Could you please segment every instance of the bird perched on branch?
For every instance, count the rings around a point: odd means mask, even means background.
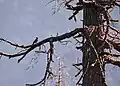
[[[33,41],[33,45],[34,44],[38,42],[38,37],[35,37],[37,38]]]

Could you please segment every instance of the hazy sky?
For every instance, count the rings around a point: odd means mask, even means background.
[[[75,28],[76,27],[80,27],[82,22],[81,23],[79,19],[78,21],[80,22],[75,23],[73,20],[69,21],[68,18],[71,14],[71,12],[67,11],[67,13],[65,9],[62,9],[54,15],[52,15],[53,11],[52,8],[54,4],[50,4],[46,6],[46,5],[49,0],[0,0],[0,37],[2,37],[13,42],[21,44],[28,44],[32,43],[32,42],[36,36],[40,38],[38,39],[41,40],[47,37],[50,37],[51,35],[56,36],[57,32],[60,34],[67,32]],[[29,65],[32,58],[35,57],[34,53],[30,53],[32,54],[27,55],[25,59],[18,64],[17,61],[18,58],[12,59],[9,60],[8,58],[4,57],[0,60],[0,86],[25,86],[26,83],[35,83],[39,81],[42,77],[44,73],[45,63],[45,55],[42,55],[38,56],[37,61],[40,61],[36,64],[34,64],[36,60],[30,65],[30,69],[27,71],[25,70]],[[67,45],[69,46],[64,46],[59,43],[57,43],[55,47],[56,51],[56,54],[60,57],[64,57],[65,60],[67,64],[65,65],[72,65],[72,63],[74,63],[77,56],[81,56],[81,52],[80,54],[79,51],[75,50],[74,43]],[[119,86],[120,82],[120,69],[107,66],[107,80],[109,84],[109,86]],[[11,53],[15,51],[15,49],[3,43],[0,43],[0,51]],[[72,75],[73,71],[71,73],[69,68],[68,71]],[[82,14],[78,15],[82,18]],[[115,13],[112,14],[116,17]],[[32,67],[33,64],[33,69]]]

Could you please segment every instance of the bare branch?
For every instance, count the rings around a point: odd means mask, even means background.
[[[53,52],[54,54],[53,49],[54,45],[53,44],[53,40],[50,40],[50,47],[49,51],[47,55],[47,64],[45,74],[43,78],[44,79],[42,79],[38,82],[34,84],[26,84],[26,86],[31,86],[42,85],[43,84],[44,86],[47,78],[48,80],[51,75],[55,75],[50,71],[50,66],[52,61],[53,63]]]
[[[7,53],[0,52],[0,55],[9,57],[9,58],[13,58],[13,57],[22,56],[18,61],[18,64],[27,54],[36,48],[39,47],[39,46],[49,42],[51,42],[52,39],[52,42],[57,42],[57,41],[60,41],[70,37],[69,38],[77,34],[77,33],[79,33],[79,32],[83,32],[85,28],[84,29],[83,28],[76,28],[76,29],[74,29],[74,30],[68,33],[62,34],[63,35],[57,36],[57,37],[50,37],[38,42],[38,43],[32,44],[32,45],[24,46],[22,48],[28,48],[25,52],[17,53],[17,54],[7,54]],[[10,42],[8,42],[8,41],[4,40],[6,42],[14,46],[14,44]],[[15,45],[15,46],[22,47],[18,45]],[[3,39],[2,40],[3,40]],[[29,47],[29,48],[28,48]],[[23,55],[23,56],[22,55]]]
[[[116,66],[120,67],[120,61],[119,60],[115,60],[108,58],[110,59],[106,59],[106,60],[108,64],[112,64]]]
[[[13,54],[9,54],[2,52],[0,52],[0,55],[3,56],[9,57],[9,59],[15,57],[21,56],[22,55],[26,53],[24,52]]]
[[[114,57],[120,57],[120,55],[114,54],[107,52],[104,52],[100,53],[100,57],[101,56],[107,55],[108,57],[108,55]]]
[[[2,38],[0,38],[1,43],[2,41],[7,43],[13,46],[21,48],[26,48],[30,47],[30,45],[26,46],[17,44],[9,41]]]
[[[120,43],[116,43],[112,41],[108,40],[108,42],[109,42],[113,45],[114,49],[115,49],[120,52]]]

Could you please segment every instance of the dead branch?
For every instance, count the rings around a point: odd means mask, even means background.
[[[22,45],[20,45],[12,42],[4,39],[2,38],[0,38],[1,43],[2,41],[11,45],[16,47],[23,48],[28,48],[32,45],[26,45],[28,46]]]
[[[47,78],[51,75],[53,75],[53,74],[50,70],[49,72],[50,67],[50,63],[52,62],[48,61],[47,60],[47,64],[45,73],[43,79],[42,79],[38,82],[34,84],[26,84],[26,86],[34,86],[41,85],[45,85],[45,82]],[[48,75],[49,75],[49,76],[48,77]]]
[[[76,84],[77,85],[79,85],[81,80],[82,80],[82,79],[86,74],[88,70],[89,65],[89,61],[87,64],[87,66],[85,72],[83,72],[83,73],[78,80]]]
[[[114,49],[115,49],[120,52],[120,43],[118,43],[108,40],[109,43],[113,45]]]
[[[45,85],[47,78],[48,80],[50,76],[55,74],[52,73],[52,71],[50,71],[51,62],[53,62],[53,52],[54,54],[53,49],[54,46],[52,40],[50,40],[50,47],[49,51],[47,55],[47,63],[45,73],[43,78],[38,82],[34,84],[26,84],[26,86],[32,86],[41,85],[39,86],[44,85]]]
[[[112,64],[116,66],[120,67],[120,61],[119,60],[115,60],[108,58],[110,59],[106,59],[106,63],[108,64]]]
[[[107,55],[114,57],[120,57],[120,55],[116,54],[112,54],[108,52],[103,52],[98,55],[103,56],[109,56]]]
[[[52,42],[55,42],[63,40],[67,38],[69,38],[75,35],[80,32],[84,32],[84,29],[82,28],[77,28],[72,31],[61,35],[56,37],[50,37],[36,43],[34,44],[30,44],[32,45],[21,47],[24,48],[28,47],[27,48],[26,51],[20,53],[10,54],[2,52],[0,52],[1,57],[2,56],[6,56],[10,58],[8,59],[20,56],[22,56],[18,61],[18,63],[30,52],[41,45],[42,45],[46,43],[51,42],[52,39]],[[9,43],[9,42],[4,40],[5,42]],[[22,46],[17,45],[16,46],[20,47]],[[12,45],[14,45],[13,42]],[[10,42],[10,43],[11,43],[12,42]]]

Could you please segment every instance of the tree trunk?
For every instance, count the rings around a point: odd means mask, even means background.
[[[84,48],[83,53],[83,76],[84,74],[83,78],[83,82],[82,86],[106,86],[105,82],[104,73],[105,68],[103,64],[102,65],[98,62],[96,60],[98,59],[94,50],[90,45],[90,42],[88,41],[87,40],[83,46],[83,50]],[[84,8],[83,12],[84,20],[84,26],[96,26],[96,27],[100,24],[101,24],[100,20],[98,20],[98,16],[99,17],[101,16],[96,11],[94,7],[90,7],[92,8]],[[97,33],[93,33],[91,36],[91,40],[97,52],[99,47],[100,46],[99,41],[96,35],[97,35]],[[101,51],[103,51],[103,49],[98,50]],[[102,21],[102,16],[101,19]],[[101,69],[102,67],[102,71]]]

